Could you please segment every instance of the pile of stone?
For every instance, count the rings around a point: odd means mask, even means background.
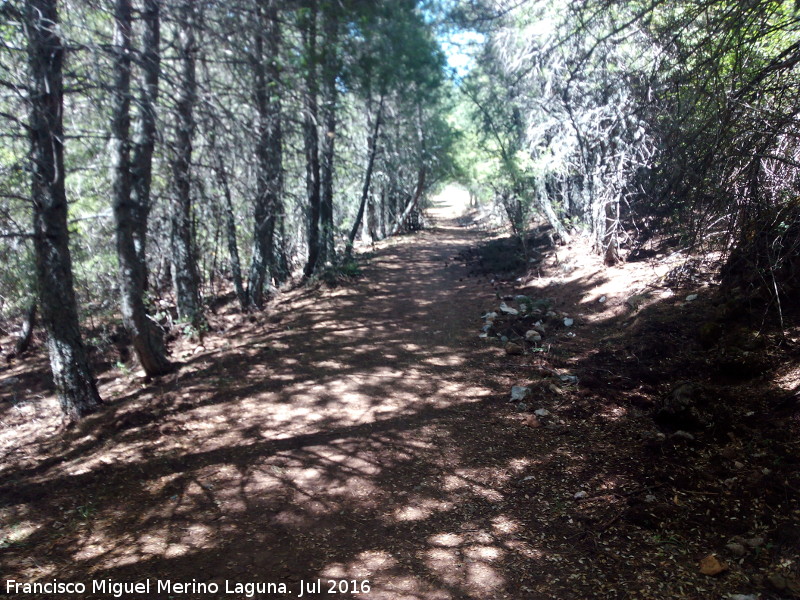
[[[548,333],[556,328],[571,327],[574,322],[570,316],[553,311],[553,301],[549,299],[534,299],[525,295],[505,296],[496,310],[488,312],[482,316],[484,323],[479,338],[499,340],[504,346],[506,353],[510,355],[520,355],[541,351]]]

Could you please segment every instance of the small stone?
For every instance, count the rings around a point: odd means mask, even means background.
[[[524,424],[529,427],[534,428],[538,428],[542,425],[541,424],[535,415],[528,415],[525,420]]]
[[[688,294],[686,298],[686,302],[692,302],[698,298],[698,294]]]
[[[695,435],[683,430],[679,430],[672,434],[672,438],[677,438],[684,439],[688,441],[692,441],[695,440]]]
[[[520,412],[524,412],[528,411],[529,407],[528,403],[523,402],[521,402],[517,404],[517,410]]]
[[[738,461],[734,461],[733,464],[734,468],[738,469],[742,469],[745,465],[742,462]]]
[[[726,545],[725,548],[733,554],[740,557],[746,555],[746,548],[741,544],[733,542]]]
[[[729,594],[726,596],[727,600],[758,600],[758,596],[755,594]]]
[[[604,295],[598,299],[598,302],[602,304],[606,302],[607,301],[607,297]]]
[[[505,353],[511,356],[522,355],[523,353],[523,348],[518,344],[510,342],[505,345]]]
[[[587,498],[589,494],[585,491],[581,490],[581,491],[575,493],[574,495],[574,499],[578,500]]]
[[[574,324],[574,320],[572,318],[566,317],[565,317],[563,321],[563,322],[566,327],[570,327]]]
[[[538,416],[539,417],[547,417],[551,415],[551,414],[547,409],[541,408],[534,411],[534,414]]]
[[[487,319],[492,320],[497,318],[498,317],[498,313],[493,311],[492,312],[488,312],[480,317],[483,319]]]
[[[482,330],[483,332],[487,332],[488,333],[492,328],[494,324],[494,322],[493,321],[489,321],[483,326]]]
[[[574,375],[564,374],[566,375],[560,375],[559,378],[561,382],[566,384],[575,385],[578,383],[578,377]]]
[[[538,331],[534,330],[528,330],[525,334],[525,339],[532,342],[539,341],[543,340],[541,335]]]
[[[511,390],[511,396],[510,401],[513,402],[517,401],[521,401],[525,399],[530,395],[531,391],[530,387],[522,386],[513,386]]]
[[[700,573],[709,576],[716,576],[728,570],[727,565],[711,553],[700,561]]]
[[[764,537],[757,536],[752,538],[745,540],[744,544],[753,549],[757,548],[763,545],[765,541]]]
[[[645,496],[644,501],[644,502],[648,503],[652,503],[656,502],[657,498],[654,494],[649,494]]]
[[[488,336],[489,335],[485,332],[478,334],[478,337],[481,338],[487,338]]]
[[[519,311],[518,310],[511,307],[507,306],[505,302],[504,302],[500,304],[499,310],[502,312],[506,314],[513,315],[518,315]]]

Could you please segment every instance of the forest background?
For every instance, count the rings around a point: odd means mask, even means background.
[[[631,1],[492,1],[448,2],[328,0],[138,1],[0,1],[0,136],[0,319],[8,332],[23,322],[19,342],[5,353],[10,360],[24,355],[37,312],[46,331],[55,385],[66,417],[77,420],[101,406],[91,368],[91,351],[127,338],[147,376],[173,371],[167,347],[170,336],[202,336],[214,299],[232,291],[243,310],[258,310],[279,287],[299,281],[334,280],[357,272],[356,242],[377,240],[420,226],[425,197],[452,181],[467,187],[475,203],[501,213],[527,256],[527,233],[537,215],[549,224],[556,245],[584,235],[609,266],[646,251],[690,248],[703,254],[735,297],[782,320],[797,287],[800,204],[798,200],[798,71],[800,44],[797,2],[753,0]],[[473,58],[471,69],[448,69],[442,46]]]

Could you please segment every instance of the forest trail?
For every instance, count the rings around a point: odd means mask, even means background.
[[[520,517],[505,504],[509,485],[529,461],[524,432],[497,415],[495,405],[506,400],[507,391],[488,375],[499,356],[477,338],[482,311],[494,303],[494,291],[467,275],[465,266],[451,260],[482,237],[454,223],[457,207],[440,202],[435,228],[389,241],[370,258],[361,279],[326,293],[305,290],[248,321],[240,315],[219,315],[232,323],[224,336],[211,336],[191,354],[178,377],[131,392],[105,380],[104,394],[120,394],[111,415],[89,419],[67,440],[43,445],[54,458],[31,459],[22,470],[12,469],[11,499],[18,523],[38,523],[6,564],[6,575],[29,581],[35,579],[142,581],[214,581],[221,585],[219,597],[243,597],[242,593],[225,594],[222,582],[285,582],[288,592],[264,597],[297,597],[301,580],[369,581],[369,599],[519,597],[520,582],[529,570],[515,571],[518,560],[529,564],[540,551],[526,542]]]
[[[56,399],[16,398],[2,407],[0,484],[1,554],[5,579],[86,582],[151,582],[149,598],[293,598],[336,597],[376,600],[718,598],[750,589],[754,570],[772,568],[773,554],[759,551],[721,579],[701,574],[698,559],[725,548],[726,541],[790,528],[781,523],[794,505],[781,486],[761,475],[782,468],[767,443],[740,429],[719,430],[724,449],[659,434],[650,407],[706,355],[672,353],[697,326],[684,304],[669,296],[634,314],[624,302],[637,277],[654,276],[646,263],[607,271],[578,246],[570,251],[586,265],[565,276],[566,251],[547,259],[524,291],[574,315],[574,326],[565,327],[562,312],[551,314],[541,352],[509,357],[497,340],[478,339],[483,312],[498,309],[497,292],[515,293],[520,284],[512,278],[499,290],[463,260],[488,234],[460,226],[458,202],[440,198],[430,213],[436,221],[428,230],[387,240],[363,256],[363,276],[332,289],[302,288],[282,295],[263,313],[243,316],[231,302],[218,308],[203,344],[182,339],[173,352],[183,362],[179,373],[150,383],[114,367],[101,374],[100,389],[110,406],[69,430],[58,432]],[[764,386],[750,388],[715,386],[719,409],[763,411]],[[36,385],[46,367],[42,359],[16,367],[21,387]],[[526,408],[508,402],[512,385],[530,385],[535,391]],[[157,591],[158,581],[189,582],[184,591]],[[579,373],[581,386],[561,385],[554,374]],[[500,318],[498,327],[518,328],[523,321]],[[768,515],[755,508],[763,501],[777,508]],[[262,592],[236,584],[274,584]],[[541,423],[531,422],[534,409],[546,409]],[[323,580],[318,593],[300,586]],[[80,598],[110,598],[109,593],[86,593]],[[781,477],[792,477],[788,460]]]

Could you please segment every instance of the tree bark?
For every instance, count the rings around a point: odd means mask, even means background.
[[[321,142],[320,184],[321,188],[320,219],[320,254],[317,263],[323,265],[335,259],[334,225],[333,216],[333,188],[336,132],[337,120],[336,116],[338,100],[337,78],[339,73],[338,52],[339,22],[336,14],[331,9],[325,14],[324,27],[324,43],[325,51],[322,67],[322,100],[321,113],[324,131]]]
[[[212,151],[215,155],[217,181],[221,187],[225,201],[224,209],[226,226],[226,236],[233,282],[237,297],[243,311],[247,308],[248,301],[246,292],[244,288],[238,247],[235,218],[230,189],[228,182],[227,173],[222,156],[215,148],[212,135],[211,141]]]
[[[132,179],[130,152],[130,93],[131,71],[131,19],[132,9],[130,0],[115,0],[115,26],[113,47],[114,61],[114,85],[112,91],[111,145],[112,149],[112,190],[121,297],[121,310],[124,324],[130,335],[138,358],[146,374],[152,376],[158,376],[171,372],[174,368],[166,356],[161,330],[148,317],[144,302],[144,293],[146,274],[135,244],[137,224],[141,214],[137,214],[136,203],[132,201]]]
[[[368,157],[359,207],[355,221],[349,235],[345,252],[347,258],[351,257],[356,236],[362,223],[366,203],[368,198],[372,175],[374,168],[375,159],[377,152],[377,144],[381,126],[384,103],[384,96],[381,95],[378,108],[376,114],[374,125],[368,141]]]
[[[318,122],[317,45],[317,0],[309,0],[309,13],[304,23],[303,34],[307,64],[304,101],[305,111],[303,128],[306,163],[306,188],[308,207],[308,257],[304,270],[304,277],[310,277],[315,271],[320,253],[320,225],[321,193]]]
[[[158,97],[160,72],[160,0],[143,0],[141,15],[143,31],[140,57],[141,69],[141,88],[138,104],[138,120],[136,128],[131,163],[132,186],[131,195],[131,211],[133,239],[138,267],[142,272],[139,276],[142,282],[144,291],[148,290],[148,272],[146,256],[147,229],[151,205],[152,160],[156,139],[156,105]]]
[[[194,233],[192,219],[191,173],[194,127],[194,107],[196,100],[196,48],[194,32],[194,15],[193,0],[184,0],[179,7],[178,40],[177,52],[180,67],[179,82],[179,92],[176,104],[175,135],[173,163],[172,224],[171,238],[173,287],[175,291],[179,318],[198,326],[202,324],[203,318],[200,303],[199,286],[194,245]]]
[[[418,205],[424,190],[426,171],[424,166],[419,169],[417,183],[414,194],[403,212],[395,222],[389,232],[388,237],[394,236],[400,229],[410,214]]]
[[[81,337],[68,241],[67,206],[65,187],[63,132],[63,79],[62,70],[64,49],[60,38],[56,0],[25,0],[25,25],[27,41],[29,76],[29,129],[31,156],[33,220],[37,282],[43,323],[48,335],[48,347],[54,383],[63,414],[70,420],[77,420],[97,410],[102,404]]]
[[[278,55],[280,43],[280,30],[275,0],[271,0],[258,6],[258,25],[255,30],[253,65],[254,69],[254,94],[258,118],[256,151],[257,157],[257,187],[255,200],[253,246],[248,288],[249,305],[253,308],[261,308],[263,301],[264,288],[275,266],[274,238],[277,208],[279,204],[282,185],[282,148],[281,103],[277,88],[279,84],[279,72]],[[265,59],[265,34],[270,57]]]

